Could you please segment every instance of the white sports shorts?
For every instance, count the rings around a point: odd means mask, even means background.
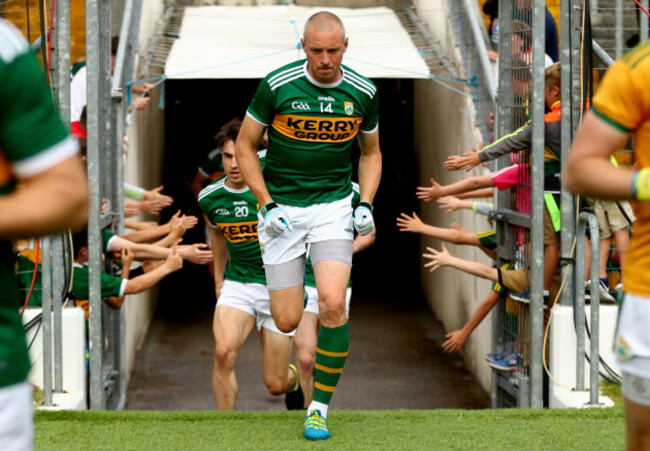
[[[266,285],[254,283],[244,283],[228,280],[225,281],[215,308],[222,306],[228,306],[242,311],[249,314],[255,318],[258,331],[263,328],[282,335],[292,337],[295,335],[295,330],[288,333],[283,332],[278,329],[271,315],[269,294]]]
[[[615,343],[615,350],[619,367],[624,373],[641,378],[650,379],[650,335],[647,330],[650,323],[650,299],[636,295],[626,293],[620,310]]]
[[[25,451],[33,449],[33,387],[27,382],[20,383],[0,388],[0,448],[4,451]]]
[[[305,289],[307,293],[308,300],[304,312],[309,313],[319,314],[319,298],[317,290],[315,287],[307,286],[306,284]],[[349,286],[346,290],[346,317],[349,318],[350,305],[352,289]]]
[[[354,237],[354,231],[352,219],[353,210],[351,204],[352,194],[343,199],[329,203],[317,204],[306,207],[287,206],[278,204],[286,213],[293,225],[293,230],[272,238],[265,233],[263,225],[263,216],[258,212],[258,235],[264,264],[274,265],[285,263],[305,254],[309,243],[331,240],[347,240],[352,241]]]

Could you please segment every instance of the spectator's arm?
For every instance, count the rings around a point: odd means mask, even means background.
[[[433,178],[431,179],[432,185],[431,187],[418,187],[416,193],[418,198],[427,202],[441,197],[460,194],[471,191],[474,191],[480,188],[495,187],[490,175],[485,176],[470,177],[449,185],[444,186],[437,183]]]
[[[166,262],[151,271],[129,280],[126,286],[125,294],[134,294],[142,292],[151,287],[166,276],[182,268],[184,262],[175,250],[167,257]]]
[[[483,302],[479,305],[470,319],[462,328],[446,335],[447,340],[442,345],[444,351],[450,353],[458,351],[466,341],[469,336],[498,302],[500,298],[500,294],[494,290],[490,290]]]
[[[121,257],[122,261],[122,270],[121,275],[122,279],[129,281],[130,270],[133,260],[134,256],[128,247],[122,248],[122,253]],[[111,296],[107,297],[104,301],[112,308],[117,310],[121,308],[125,300],[126,293],[121,296]]]
[[[473,191],[469,192],[455,195],[458,199],[477,198],[492,198],[494,194],[494,189],[480,189]]]
[[[532,124],[529,122],[519,129],[512,133],[503,137],[479,151],[478,156],[481,162],[490,161],[507,154],[531,147],[532,143]]]
[[[430,247],[426,247],[430,254],[423,254],[423,257],[430,259],[432,261],[425,263],[425,267],[430,269],[430,273],[442,266],[450,266],[472,275],[482,278],[494,281],[494,282],[498,281],[498,270],[482,263],[462,259],[451,255],[446,249],[445,245],[443,244],[440,252]]]

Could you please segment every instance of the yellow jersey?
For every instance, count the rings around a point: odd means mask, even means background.
[[[622,131],[633,134],[635,150],[636,169],[650,167],[650,41],[646,41],[629,52],[608,70],[599,90],[593,98],[592,112],[614,127]],[[650,298],[650,203],[633,202],[634,212],[637,218],[632,227],[632,238],[623,272],[625,291],[637,295]]]

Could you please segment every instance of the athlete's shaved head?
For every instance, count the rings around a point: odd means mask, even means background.
[[[342,20],[336,15],[327,11],[321,11],[312,15],[305,23],[303,31],[303,38],[306,40],[310,27],[317,31],[332,31],[340,29],[342,33],[341,39],[345,39],[345,30]]]

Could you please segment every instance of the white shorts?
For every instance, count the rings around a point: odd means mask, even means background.
[[[286,213],[293,225],[293,230],[272,238],[264,231],[262,214],[258,212],[258,235],[264,264],[272,265],[285,263],[305,254],[309,243],[331,240],[347,240],[352,241],[354,237],[354,231],[352,219],[353,212],[351,203],[353,192],[343,199],[329,203],[317,204],[306,207],[287,206],[278,204]]]
[[[33,446],[33,387],[27,382],[20,383],[0,388],[0,448],[4,451],[16,451],[31,450]]]
[[[266,285],[255,283],[243,283],[229,280],[225,280],[216,307],[222,306],[228,306],[242,311],[249,314],[255,318],[258,331],[263,328],[282,335],[291,337],[295,335],[295,330],[288,333],[283,332],[278,329],[271,315],[269,294]]]
[[[315,287],[305,286],[305,290],[307,293],[308,300],[304,312],[309,313],[319,314],[319,298],[317,290]],[[350,318],[349,315],[351,296],[352,290],[349,286],[346,290],[346,317]]]
[[[650,334],[648,330],[650,323],[650,299],[635,295],[626,293],[624,297],[619,315],[615,345],[615,350],[619,367],[624,373],[642,378],[650,379]]]

